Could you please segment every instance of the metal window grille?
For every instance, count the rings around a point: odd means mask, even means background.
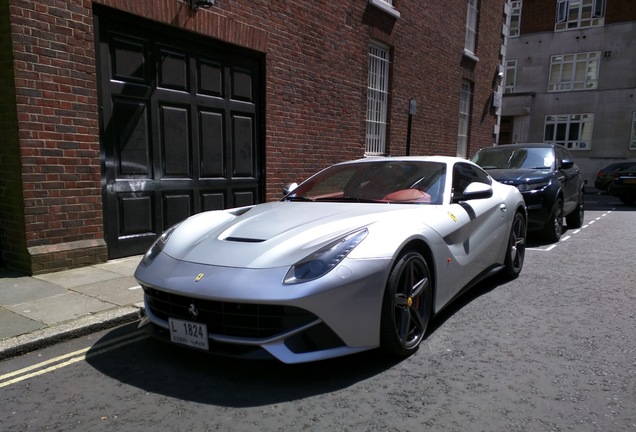
[[[472,98],[472,83],[463,79],[462,83],[459,116],[458,140],[457,149],[457,157],[467,157],[468,139]]]
[[[368,97],[366,131],[366,146],[365,153],[368,155],[381,155],[386,153],[386,137],[388,94],[389,70],[389,52],[387,48],[374,43],[370,45],[369,58],[368,85]]]

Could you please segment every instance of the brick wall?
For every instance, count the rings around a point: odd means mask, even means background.
[[[631,21],[636,21],[636,1],[632,0],[606,0],[605,23],[606,25],[616,23]]]
[[[10,4],[15,93],[22,175],[24,223],[27,248],[103,239],[102,224],[100,154],[95,75],[95,55],[92,34],[92,19],[90,13],[90,2],[38,2],[11,0]],[[106,248],[102,240],[101,249]]]
[[[10,71],[15,85],[16,131],[11,153],[21,164],[23,227],[20,240],[20,209],[15,208],[18,222],[12,241],[25,244],[34,271],[71,267],[105,259],[101,187],[100,153],[93,18],[94,3],[265,53],[265,141],[266,198],[279,199],[284,183],[301,180],[331,163],[364,156],[369,41],[374,38],[392,47],[391,86],[387,150],[392,156],[405,154],[409,98],[417,100],[417,112],[412,121],[411,154],[456,154],[461,79],[468,78],[475,84],[470,134],[469,155],[479,147],[492,145],[496,117],[492,107],[493,78],[499,61],[504,0],[481,0],[477,55],[479,62],[467,61],[463,54],[467,5],[465,1],[441,3],[404,0],[396,3],[401,15],[397,20],[362,0],[331,2],[249,0],[219,1],[212,9],[193,12],[184,0],[94,0],[43,1],[8,0],[14,69],[3,66],[3,75]],[[14,163],[0,162],[0,170]],[[5,184],[12,174],[1,174]],[[10,152],[0,152],[5,161]]]

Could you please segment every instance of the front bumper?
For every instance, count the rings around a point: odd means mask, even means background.
[[[203,265],[179,261],[161,253],[150,266],[138,266],[135,276],[144,289],[144,296],[147,318],[142,324],[154,337],[169,340],[169,317],[207,324],[210,353],[228,356],[252,358],[273,357],[285,363],[301,363],[346,355],[379,347],[380,315],[384,289],[391,263],[389,259],[357,260],[345,259],[333,270],[318,280],[292,285],[282,285],[288,267],[269,269],[241,269]],[[189,315],[188,309],[193,304],[200,313],[196,318]]]
[[[554,199],[549,198],[544,189],[539,191],[522,192],[522,195],[526,204],[528,215],[528,231],[537,231],[543,229],[551,217],[554,205]]]

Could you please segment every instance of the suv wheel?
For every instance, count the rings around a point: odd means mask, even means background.
[[[543,231],[543,234],[546,240],[551,243],[555,243],[559,241],[563,230],[563,205],[561,199],[557,199],[550,218],[545,227]]]
[[[566,217],[567,226],[570,228],[579,228],[583,225],[584,215],[584,196],[582,192],[579,201],[575,210]]]

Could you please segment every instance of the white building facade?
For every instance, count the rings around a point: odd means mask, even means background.
[[[561,144],[569,149],[589,186],[593,186],[597,171],[614,162],[636,160],[636,0],[517,0],[510,2],[510,17],[505,64],[504,93],[499,144],[521,142],[548,142]]]

